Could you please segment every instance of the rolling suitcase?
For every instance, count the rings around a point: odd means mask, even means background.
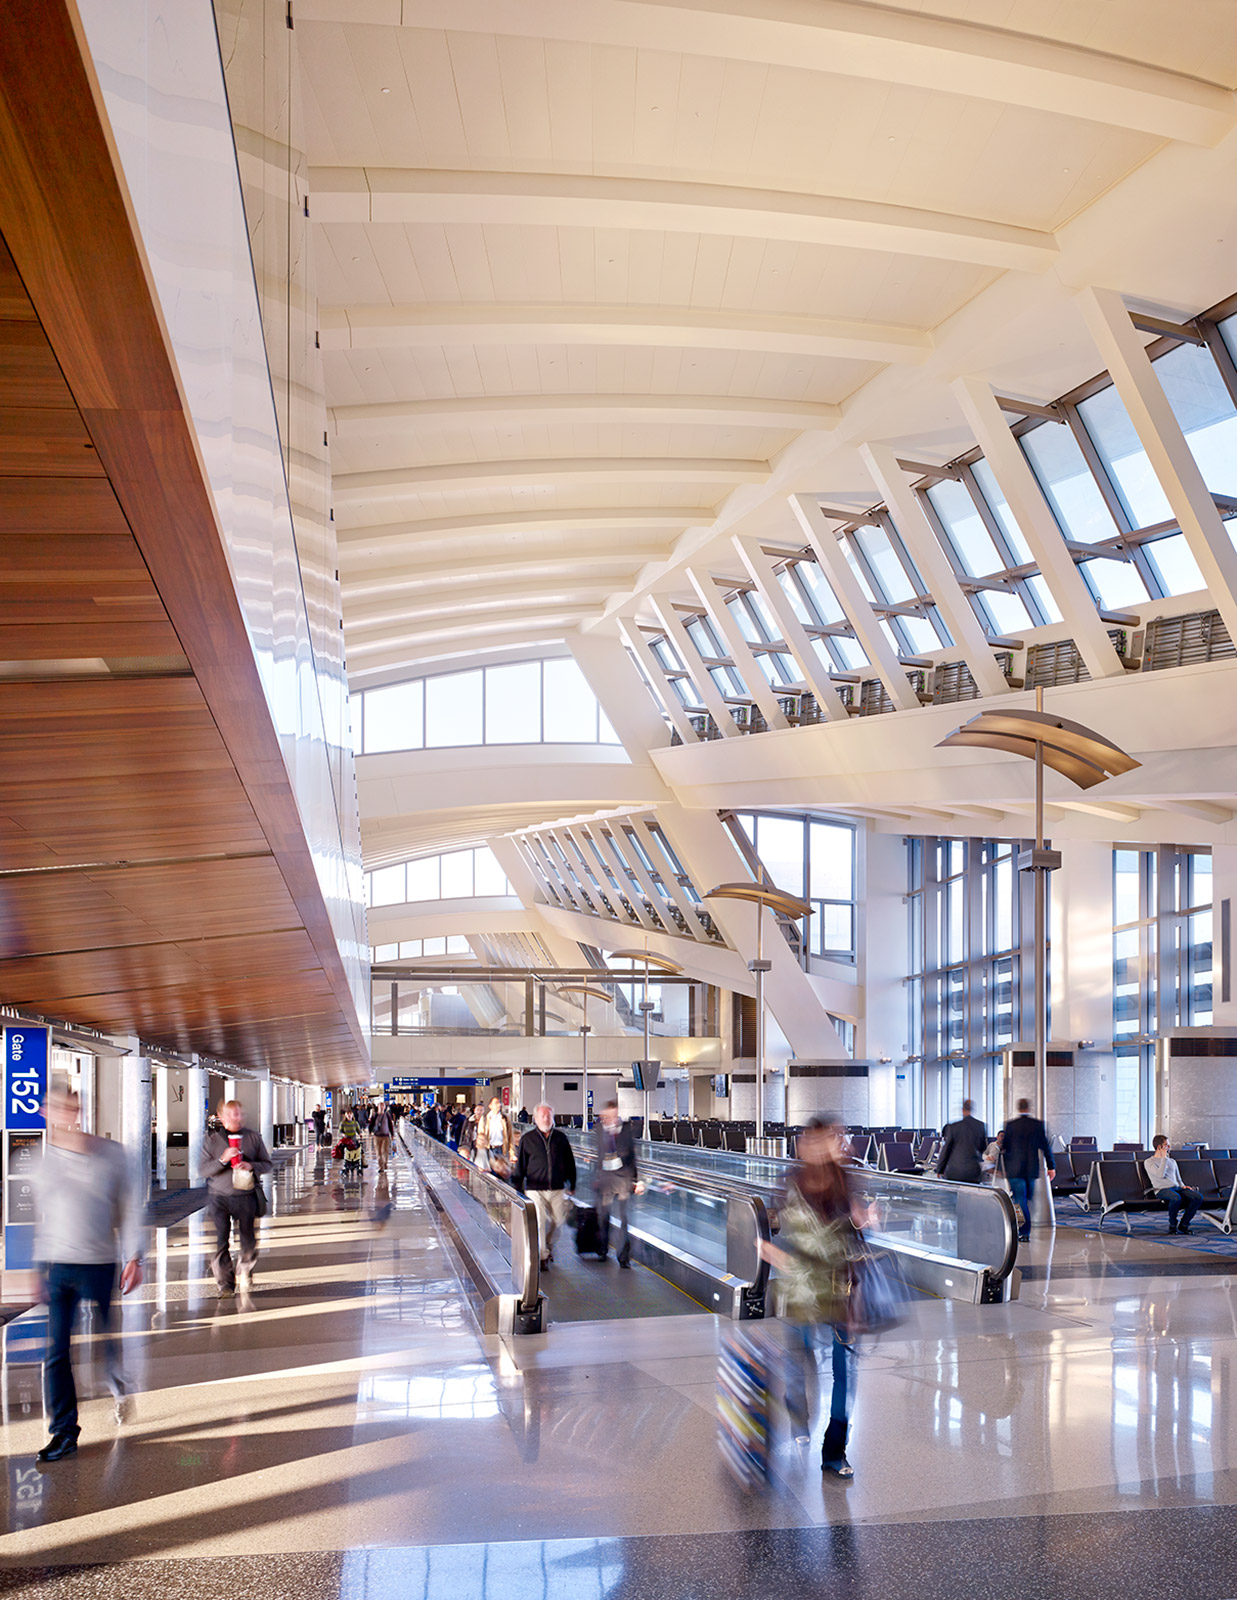
[[[591,1254],[601,1257],[607,1253],[602,1239],[599,1218],[596,1209],[590,1206],[577,1206],[575,1210],[576,1244],[577,1253],[581,1255]]]
[[[762,1486],[769,1477],[771,1421],[771,1361],[768,1340],[757,1325],[741,1322],[723,1330],[720,1353],[717,1392],[720,1449],[725,1464],[743,1489]]]

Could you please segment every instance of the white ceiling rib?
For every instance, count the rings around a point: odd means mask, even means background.
[[[1209,162],[1236,128],[1237,36],[1208,0],[884,0],[294,0],[307,144],[349,666],[359,682],[438,659],[536,646],[621,611],[674,553],[724,531],[794,542],[786,494],[829,488],[835,504],[868,503],[876,495],[856,445],[875,439],[914,459],[938,460],[965,427],[951,383],[979,371],[1011,393],[1048,394],[1076,331],[1058,309],[1071,288],[1103,279],[1102,253],[1069,254],[1080,223],[1161,158]],[[1053,332],[1020,340],[1011,370],[1002,340],[1023,306]],[[956,348],[958,325],[990,298],[992,333]],[[1170,317],[1210,302],[1192,291]]]
[[[517,427],[529,422],[554,423],[602,422],[612,424],[639,423],[668,424],[689,422],[700,426],[782,428],[799,431],[811,428],[826,429],[835,425],[842,412],[837,405],[751,396],[580,394],[536,393],[401,401],[333,407],[331,414],[337,437],[350,438],[409,431],[409,425],[479,419],[493,427]]]
[[[735,186],[585,175],[357,168],[317,168],[309,173],[316,218],[325,223],[499,225],[645,230],[710,234],[893,252],[1011,269],[1042,270],[1052,265],[1058,250],[1051,233],[863,199],[739,188]]]
[[[433,305],[323,307],[320,315],[323,349],[439,347],[465,344],[647,345],[697,349],[716,348],[886,362],[918,362],[926,359],[933,346],[930,333],[892,325],[798,315],[695,311],[688,308],[607,306],[447,304]]]
[[[368,22],[405,28],[533,37],[641,49],[654,48],[821,72],[999,101],[1199,144],[1212,144],[1233,126],[1233,103],[1222,85],[1201,80],[1206,56],[1198,62],[1199,77],[1169,71],[1143,60],[1124,59],[1118,45],[1129,47],[1117,20],[1112,52],[1094,50],[1032,32],[1043,6],[1002,7],[1021,15],[1027,32],[853,0],[695,0],[538,0],[535,5],[513,0],[297,0],[297,12],[307,20]],[[1180,9],[1162,7],[1168,26],[1180,25]]]

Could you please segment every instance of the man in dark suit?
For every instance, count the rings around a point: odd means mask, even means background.
[[[984,1124],[973,1115],[975,1103],[968,1099],[963,1102],[961,1119],[945,1126],[941,1151],[937,1163],[937,1170],[940,1176],[952,1182],[979,1184],[982,1173],[982,1156],[988,1141]]]
[[[616,1102],[611,1101],[603,1108],[596,1131],[597,1164],[595,1190],[602,1254],[608,1253],[611,1212],[617,1213],[619,1240],[616,1252],[620,1268],[630,1268],[630,1247],[628,1209],[631,1196],[643,1191],[638,1179],[633,1135],[630,1124],[621,1120]]]
[[[1023,1219],[1019,1234],[1019,1240],[1026,1243],[1030,1239],[1031,1209],[1042,1155],[1046,1163],[1048,1181],[1055,1177],[1052,1152],[1048,1142],[1044,1122],[1030,1115],[1030,1102],[1024,1098],[1017,1102],[1018,1115],[1004,1126],[1002,1142],[1005,1172],[1015,1206],[1021,1210]]]

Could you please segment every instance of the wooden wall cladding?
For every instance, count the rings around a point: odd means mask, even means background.
[[[54,1017],[285,1074],[342,1080],[368,1076],[368,1060],[298,819],[179,400],[71,26],[60,0],[19,4],[0,9],[0,533],[0,1000]]]

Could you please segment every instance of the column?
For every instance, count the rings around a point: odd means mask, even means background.
[[[258,1129],[269,1151],[274,1148],[274,1087],[268,1074],[258,1080],[259,1116]]]
[[[207,1070],[196,1064],[186,1069],[186,1130],[188,1134],[189,1170],[191,1187],[199,1182],[198,1165],[200,1154],[205,1138],[208,1109],[209,1075]]]
[[[1213,969],[1213,1023],[1218,1026],[1237,1027],[1237,973],[1233,969],[1233,942],[1237,932],[1237,844],[1214,843],[1212,847],[1213,903],[1212,934]]]
[[[616,635],[594,631],[571,634],[567,640],[573,656],[632,760],[645,761],[649,750],[664,747],[670,742],[667,726],[624,645]]]
[[[193,1069],[156,1064],[154,1071],[156,1113],[156,1181],[166,1189],[179,1189],[191,1186],[197,1155],[190,1138],[191,1091],[190,1077]]]
[[[127,1041],[131,1053],[119,1058],[120,1075],[120,1138],[132,1163],[140,1203],[144,1205],[150,1194],[152,1170],[152,1064],[149,1058],[141,1054],[140,1041],[135,1036]]]
[[[1063,866],[1051,875],[1050,966],[1051,1044],[1056,1043],[1075,1049],[1075,1066],[1049,1068],[1049,1104],[1043,1112],[1052,1133],[1096,1135],[1101,1149],[1111,1146],[1115,1114],[1115,1071],[1111,1045],[1113,1029],[1112,843],[1063,838],[1058,842]],[[1078,1049],[1082,1041],[1091,1041],[1087,1049]]]

